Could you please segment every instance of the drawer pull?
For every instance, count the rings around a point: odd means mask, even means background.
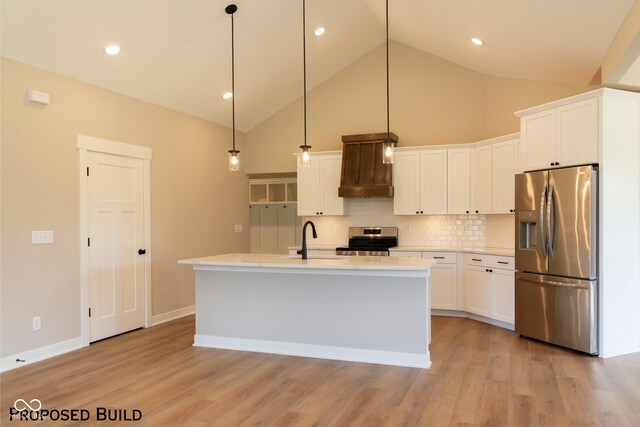
[[[498,264],[510,264],[508,262],[502,261],[497,261]]]
[[[480,262],[483,260],[480,259],[472,258],[472,261],[476,261]]]
[[[433,259],[445,259],[445,257],[443,256],[433,256]]]

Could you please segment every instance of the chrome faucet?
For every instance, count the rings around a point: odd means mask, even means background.
[[[304,225],[303,224],[302,235],[302,249],[298,251],[297,252],[297,253],[302,255],[302,259],[304,260],[308,259],[307,253],[306,234],[306,229],[308,225],[311,225],[312,229],[313,239],[317,238],[317,234],[316,231],[315,226],[312,221],[306,221]]]

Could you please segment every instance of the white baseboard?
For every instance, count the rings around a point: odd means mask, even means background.
[[[166,322],[190,315],[195,313],[195,305],[190,306],[168,312],[157,315],[152,316],[151,322],[151,326],[155,326]]]
[[[339,347],[298,343],[271,341],[203,335],[194,335],[194,346],[277,354],[327,359],[410,367],[421,368],[429,368],[431,364],[429,350],[424,354],[394,352],[364,349]]]
[[[0,372],[8,371],[20,367],[24,366],[53,357],[72,351],[82,348],[82,341],[81,337],[78,337],[31,350],[26,351],[2,358],[0,361]],[[25,360],[19,362],[18,360]]]
[[[510,330],[515,330],[514,324],[509,323],[502,321],[471,313],[463,311],[454,310],[450,310],[432,309],[431,314],[436,316],[457,317],[462,317],[467,318],[496,326]]]

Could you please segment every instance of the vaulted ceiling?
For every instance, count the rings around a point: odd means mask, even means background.
[[[231,89],[230,18],[224,11],[230,0],[0,0],[1,52],[3,56],[139,99],[227,126],[231,125],[230,101],[222,99],[222,94]],[[482,73],[504,77],[589,84],[598,72],[602,58],[633,5],[635,0],[390,0],[390,38]],[[237,128],[246,132],[302,95],[302,0],[235,0],[238,10],[235,16]],[[385,0],[307,0],[307,51],[308,85],[312,89],[385,41]],[[113,58],[104,54],[103,48],[114,41],[122,47],[121,53]],[[483,47],[473,46],[469,40],[474,35],[486,41]],[[322,37],[313,36],[313,30],[319,26],[327,28]]]

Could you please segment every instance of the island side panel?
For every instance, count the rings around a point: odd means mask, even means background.
[[[429,278],[427,271],[422,277],[397,277],[369,275],[323,275],[299,273],[266,273],[262,271],[209,271],[197,270],[196,275],[196,330],[195,345],[246,350],[422,367],[430,365],[428,347],[430,340]]]

